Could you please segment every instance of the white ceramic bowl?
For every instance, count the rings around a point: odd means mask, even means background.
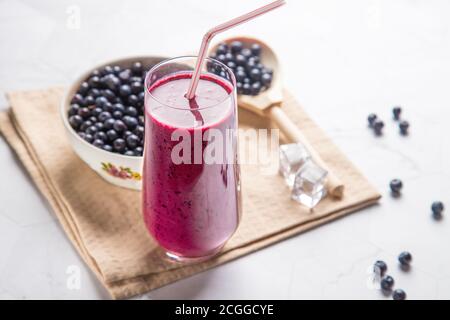
[[[72,128],[68,121],[68,111],[70,106],[70,102],[82,82],[86,80],[93,70],[102,68],[108,65],[117,65],[123,68],[130,67],[133,62],[140,61],[148,71],[154,65],[166,59],[165,57],[130,57],[107,62],[98,66],[82,74],[68,89],[65,93],[60,110],[60,114],[70,143],[77,155],[104,179],[113,184],[118,186],[137,190],[141,189],[142,184],[141,180],[142,176],[142,165],[143,157],[133,156],[127,156],[106,151],[96,147],[82,139]]]

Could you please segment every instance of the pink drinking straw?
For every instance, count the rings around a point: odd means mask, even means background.
[[[260,8],[238,17],[221,24],[211,29],[204,35],[199,52],[194,71],[186,97],[189,99],[193,99],[197,88],[200,77],[201,70],[206,53],[210,42],[213,37],[217,34],[255,18],[279,7],[285,4],[285,0],[277,0]]]

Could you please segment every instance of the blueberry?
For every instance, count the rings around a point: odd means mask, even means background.
[[[261,53],[261,47],[260,45],[255,43],[254,45],[253,43],[250,49],[253,55],[259,56]]]
[[[226,58],[225,54],[221,54],[217,56],[216,59],[217,60],[223,63],[226,63]]]
[[[138,112],[136,108],[131,106],[125,109],[125,114],[130,116],[135,117],[138,115]]]
[[[89,107],[95,105],[95,101],[94,97],[93,97],[89,95],[84,98],[84,102],[85,106]]]
[[[94,116],[92,116],[87,119],[92,122],[94,125],[97,121],[97,118]]]
[[[104,112],[101,112],[98,116],[99,121],[104,122],[108,119],[112,117],[110,112],[106,111],[102,111]]]
[[[380,284],[382,289],[386,291],[390,291],[391,290],[393,286],[395,281],[394,280],[391,276],[388,275],[382,279]]]
[[[135,155],[133,151],[129,150],[127,150],[124,154],[124,155],[129,156],[134,156]]]
[[[252,56],[247,59],[252,60],[257,64],[257,66],[258,68],[263,69],[264,67],[265,66],[261,63],[260,62],[260,57],[258,56]]]
[[[84,119],[80,116],[78,115],[74,115],[69,117],[69,123],[74,130],[78,129],[78,127],[82,124],[83,120]]]
[[[246,67],[248,72],[251,72],[251,70],[255,69],[257,66],[256,62],[252,59],[251,59],[247,61]]]
[[[247,95],[251,94],[251,85],[248,83],[244,83],[242,87],[242,90],[243,94]]]
[[[256,82],[251,85],[251,95],[257,95],[259,94],[261,90],[261,86],[260,82]]]
[[[123,112],[119,111],[114,111],[113,114],[113,118],[117,119],[121,119],[123,116]]]
[[[144,136],[144,127],[142,126],[137,126],[133,131],[133,133],[137,136],[142,139]]]
[[[440,201],[436,201],[434,202],[433,202],[431,207],[433,215],[436,219],[440,219],[442,217],[442,213],[444,209],[444,204]]]
[[[105,66],[101,72],[101,73],[103,76],[108,75],[113,73],[113,67],[109,65],[108,65],[106,66]]]
[[[126,130],[127,128],[127,127],[123,121],[121,120],[116,120],[114,123],[113,128],[118,132],[122,132]]]
[[[226,64],[230,69],[234,70],[236,67],[236,63],[232,61],[230,61]]]
[[[78,104],[80,106],[84,106],[84,99],[82,95],[78,93],[74,95],[71,101],[71,104]]]
[[[237,90],[237,94],[242,94],[243,90],[243,84],[241,82],[237,82],[236,85]]]
[[[128,96],[128,103],[132,106],[136,106],[139,101],[138,97],[134,94],[132,94]]]
[[[130,134],[126,139],[127,144],[129,148],[133,149],[137,147],[138,146],[140,141],[138,136],[137,136],[134,134]]]
[[[254,68],[252,70],[251,68],[250,74],[250,78],[255,81],[259,81],[261,78],[261,73],[260,69]]]
[[[89,127],[85,130],[86,134],[95,135],[96,132],[97,134],[98,129],[94,126],[93,125]]]
[[[398,179],[393,179],[390,183],[390,188],[392,192],[393,193],[395,194],[400,193],[401,189],[402,189],[403,185],[402,181]]]
[[[117,139],[119,136],[117,132],[113,129],[111,129],[106,132],[106,135],[109,140],[109,141],[113,141]]]
[[[238,82],[242,82],[246,77],[246,73],[243,71],[240,70],[235,73],[236,81]]]
[[[382,277],[386,273],[387,269],[387,264],[383,261],[379,260],[375,262],[374,267],[374,272],[378,275]]]
[[[370,127],[373,127],[375,122],[377,119],[377,115],[372,113],[371,115],[370,113],[367,119]]]
[[[127,84],[123,84],[125,85],[120,86],[119,91],[120,96],[125,97],[129,96],[131,93],[131,87]]]
[[[89,84],[87,82],[83,82],[83,84],[82,82],[78,90],[79,95],[80,94],[83,95],[87,94],[90,88]]]
[[[146,92],[142,91],[138,94],[138,97],[139,101],[143,103],[145,98],[145,93]]]
[[[117,152],[122,153],[125,151],[126,147],[126,143],[124,139],[118,138],[113,142],[113,146],[114,148]]]
[[[142,156],[143,150],[144,149],[140,146],[139,146],[135,148],[134,151],[135,155],[138,156]]]
[[[408,134],[409,122],[404,120],[399,123],[400,132],[402,135],[406,135]]]
[[[143,67],[141,62],[134,62],[131,68],[132,72],[136,75],[141,75],[143,70]]]
[[[143,115],[139,115],[138,118],[138,124],[142,126],[144,125],[145,121],[145,117]]]
[[[238,66],[245,66],[245,65],[247,61],[245,57],[243,55],[239,54],[237,56],[236,54],[235,61],[235,67]]]
[[[95,139],[92,144],[97,147],[100,148],[102,148],[103,144],[104,146],[104,141],[99,139]]]
[[[80,107],[78,104],[71,104],[70,109],[69,107],[68,115],[70,116],[77,115],[78,113],[78,109],[79,111]]]
[[[83,138],[84,140],[90,143],[93,141],[93,136],[89,134],[86,133]]]
[[[245,79],[244,77],[243,84],[248,83],[248,85],[251,81],[250,78],[246,77]]]
[[[394,289],[393,296],[393,300],[404,300],[406,299],[406,295],[405,291],[404,291],[401,289],[396,289],[395,291]]]
[[[96,117],[97,117],[103,112],[102,108],[101,108],[95,107],[97,108],[95,108],[90,112]],[[103,121],[102,119],[101,121]]]
[[[228,53],[226,54],[225,55],[225,59],[224,63],[226,64],[231,61],[235,62],[234,61],[234,57],[233,54],[229,53]]]
[[[113,147],[112,146],[108,144],[104,144],[102,148],[103,148],[103,150],[110,152],[114,151],[113,150]]]
[[[104,129],[108,130],[113,128],[115,121],[115,119],[111,118],[108,119],[103,122]]]
[[[398,260],[399,261],[401,265],[409,265],[411,263],[412,259],[412,255],[408,252],[404,251],[406,252],[403,252],[399,255]]]
[[[87,129],[88,128],[93,125],[95,125],[89,120],[85,121],[81,124],[81,125],[79,129],[82,131],[86,131]]]
[[[100,85],[100,78],[97,76],[92,76],[92,77],[88,79],[88,83],[91,88],[98,88]]]
[[[401,107],[399,106],[397,106],[393,108],[392,113],[393,111],[393,116],[395,120],[399,120],[400,118],[401,111]]]
[[[225,54],[227,53],[229,48],[228,49],[228,45],[224,43],[222,43],[217,47],[216,54],[216,55]]]
[[[133,134],[132,131],[128,130],[127,130],[123,132],[122,137],[125,139],[129,136]]]
[[[107,101],[112,103],[116,101],[117,98],[114,92],[109,89],[106,89],[102,91],[103,96],[107,99]]]
[[[373,126],[374,129],[376,134],[379,135],[383,134],[382,133],[382,130],[384,126],[384,122],[380,120],[378,120],[378,119],[374,121]]]
[[[243,49],[243,45],[242,42],[238,41],[233,41],[231,44],[231,53],[235,54],[239,53]]]
[[[119,111],[123,113],[125,112],[125,108],[123,104],[119,103],[113,105],[114,109],[113,111]]]
[[[262,74],[261,79],[262,84],[266,87],[269,87],[271,83],[272,79],[272,75],[268,73],[266,73],[266,72]]]
[[[101,91],[100,90],[96,88],[91,88],[93,89],[89,90],[88,94],[95,98],[96,98],[101,95]]]
[[[87,107],[83,107],[78,110],[78,115],[85,119],[89,117],[90,115],[90,111]]]
[[[101,74],[99,70],[97,69],[96,69],[92,71],[90,76],[100,76]]]
[[[143,87],[141,83],[142,82],[133,82],[131,85],[131,89],[132,93],[137,94],[141,92],[142,90],[143,92]]]
[[[120,81],[116,76],[112,75],[108,76],[107,76],[105,80],[105,84],[109,90],[116,91],[120,85]]]
[[[138,120],[134,117],[129,116],[125,116],[124,118],[123,116],[123,121],[127,127],[128,129],[133,130],[138,124]]]
[[[122,71],[121,71],[118,76],[119,78],[122,82],[126,82],[131,78],[131,74],[132,74],[130,69],[126,69]]]
[[[86,132],[79,131],[81,132],[77,132],[78,136],[80,137],[84,140],[86,134],[84,133]]]
[[[120,66],[116,65],[113,67],[113,72],[115,75],[119,75],[119,74],[122,70]]]
[[[242,50],[241,53],[245,58],[249,59],[252,55],[252,53],[250,49],[246,48]]]
[[[104,124],[102,122],[98,122],[93,125],[99,130],[97,131],[100,131],[104,130]]]
[[[94,138],[97,139],[104,141],[106,141],[108,138],[105,132],[101,131],[99,131],[94,134]]]

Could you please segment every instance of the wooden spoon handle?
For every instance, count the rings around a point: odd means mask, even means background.
[[[312,158],[319,166],[328,171],[328,175],[326,185],[328,192],[333,196],[337,198],[341,198],[343,196],[344,186],[342,182],[329,168],[326,163],[322,160],[320,156],[311,145],[307,139],[298,128],[284,112],[280,107],[275,105],[271,107],[267,110],[269,116],[277,125],[289,139],[293,141],[302,143],[309,152]]]

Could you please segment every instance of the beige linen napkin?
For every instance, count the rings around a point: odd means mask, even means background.
[[[241,223],[236,233],[218,256],[208,261],[191,265],[174,264],[166,260],[164,255],[146,231],[140,211],[141,197],[139,192],[117,187],[106,182],[86,165],[73,151],[65,136],[63,125],[59,117],[59,107],[62,97],[63,88],[53,88],[45,90],[8,93],[11,108],[8,112],[0,113],[0,131],[15,151],[39,189],[49,202],[67,235],[83,259],[114,298],[127,298],[159,287],[237,258],[377,202],[380,196],[364,177],[337,148],[324,133],[304,112],[292,96],[287,93],[283,107],[286,113],[299,127],[329,166],[342,180],[347,188],[343,200],[324,199],[312,212],[289,198],[289,191],[283,180],[277,173],[261,174],[260,168],[254,165],[242,165],[243,211]],[[244,111],[239,111],[240,127],[268,128],[270,124],[257,116]]]

